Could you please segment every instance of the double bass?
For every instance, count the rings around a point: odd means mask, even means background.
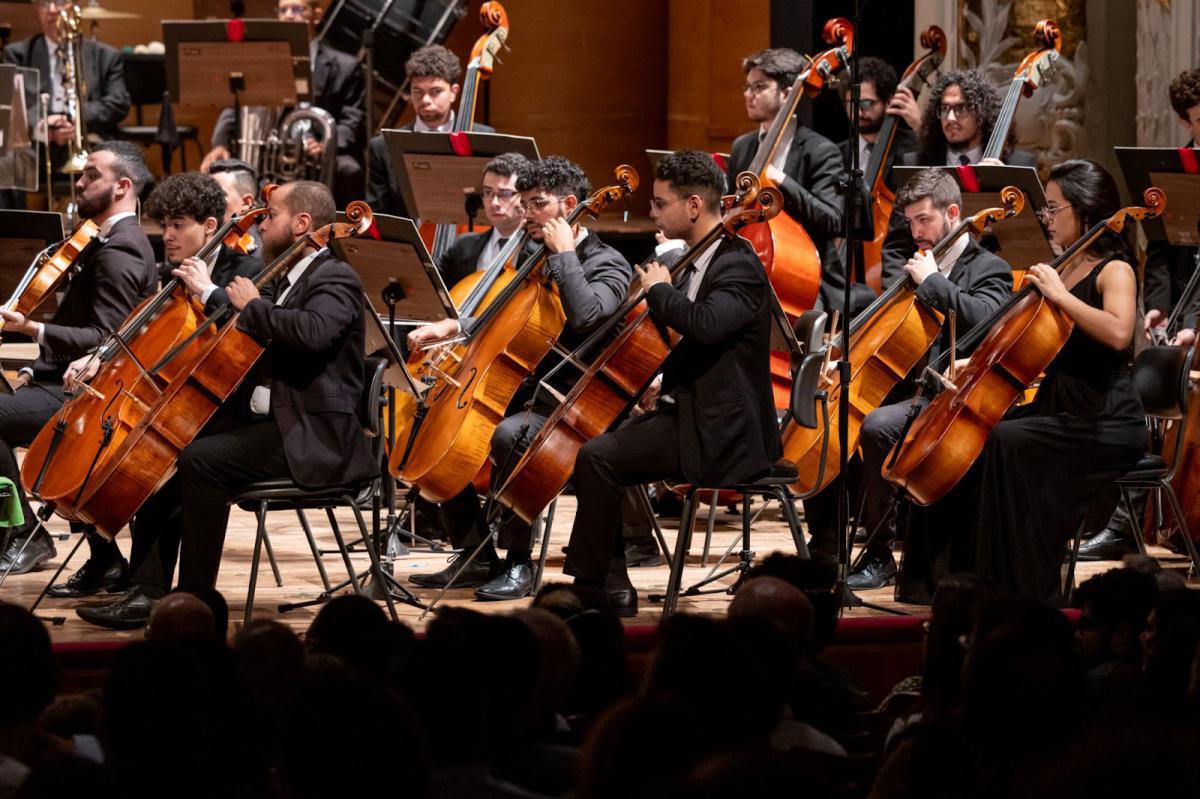
[[[509,18],[503,6],[495,0],[488,0],[481,5],[479,16],[485,31],[475,42],[464,76],[462,87],[462,96],[450,133],[464,133],[474,129],[474,121],[480,86],[491,77],[498,52],[505,47],[509,31]],[[425,224],[421,226],[420,234],[428,247],[434,264],[440,264],[443,257],[465,227],[452,223]]]
[[[555,285],[541,274],[540,266],[551,253],[544,243],[516,269],[508,269],[490,287],[495,294],[471,327],[469,344],[461,355],[454,355],[426,394],[428,409],[408,448],[396,446],[389,457],[389,470],[395,477],[419,489],[425,499],[442,503],[461,492],[487,461],[491,437],[520,386],[555,345],[567,321]],[[617,184],[600,189],[570,212],[566,221],[573,226],[585,213],[594,217],[637,190],[638,175],[631,167],[623,165],[616,169]]]
[[[784,313],[791,319],[812,308],[817,298],[821,279],[821,257],[812,239],[799,222],[786,214],[772,213],[766,215],[770,221],[748,224],[740,233],[753,247],[764,267]],[[801,98],[818,96],[829,80],[845,68],[854,47],[854,32],[852,24],[844,18],[833,18],[823,28],[823,39],[832,47],[814,57],[793,83],[786,98],[760,143],[753,159],[744,172],[754,175],[760,188],[775,186],[766,174],[793,123]],[[770,360],[776,407],[787,407],[791,391],[790,353],[773,352]]]
[[[982,451],[989,434],[1030,385],[1043,372],[1066,343],[1075,321],[1029,284],[963,340],[969,346],[978,341],[968,363],[960,370],[953,369],[953,351],[940,360],[950,360],[952,376],[943,379],[946,387],[919,414],[886,460],[882,476],[904,490],[917,504],[927,505],[941,498],[962,479]],[[1152,186],[1143,193],[1144,206],[1125,207],[1090,229],[1051,264],[1060,274],[1105,232],[1120,233],[1129,220],[1155,218],[1166,208],[1166,194]]]
[[[93,524],[104,537],[114,538],[143,504],[174,473],[180,452],[193,440],[247,376],[266,348],[236,326],[237,316],[231,304],[200,321],[196,329],[148,369],[139,362],[136,371],[140,382],[136,387],[117,384],[117,391],[106,397],[99,412],[101,441],[74,452],[55,445],[54,435],[62,436],[62,422],[53,418],[38,436],[51,436],[44,462],[54,461],[54,473],[67,466],[75,471],[78,486],[55,501],[55,511],[65,518]],[[346,223],[333,223],[299,238],[255,278],[254,285],[260,289],[281,276],[303,257],[306,248],[324,249],[332,239],[366,234],[372,222],[371,208],[359,200],[346,206]],[[49,473],[44,466],[36,471],[22,467],[22,481],[31,490],[39,475]],[[149,322],[140,338],[153,337],[159,317]],[[167,336],[176,337],[176,330],[166,330]],[[213,322],[227,320],[219,329]]]
[[[682,337],[676,332],[659,324],[651,315],[643,292],[639,292],[603,327],[577,348],[571,360],[584,361],[587,353],[606,337],[609,328],[624,322],[624,329],[590,363],[587,369],[544,424],[496,494],[496,499],[530,523],[562,490],[573,471],[577,453],[584,443],[603,433],[635,403],[653,379]],[[672,278],[682,272],[717,240],[734,237],[749,224],[762,224],[782,210],[783,197],[775,186],[749,192],[744,207],[735,207],[679,259],[671,268]]]
[[[915,285],[907,275],[894,284],[856,317],[849,326],[849,360],[851,367],[847,440],[850,452],[856,448],[863,421],[909,373],[929,349],[942,329],[943,316],[917,299]],[[840,472],[839,420],[838,407],[843,395],[841,385],[835,383],[829,390],[829,433],[822,472],[821,455],[825,439],[823,425],[810,429],[789,421],[782,434],[784,457],[796,464],[800,476],[795,485],[797,492],[810,492],[827,486]],[[961,237],[969,233],[980,234],[986,226],[1019,214],[1024,206],[1024,193],[1010,185],[1000,192],[1002,207],[984,209],[959,223],[932,248],[931,253],[936,259]],[[844,332],[831,346],[831,356],[839,358],[847,340]]]
[[[864,175],[866,185],[870,191],[873,234],[871,239],[863,242],[864,268],[865,283],[877,293],[882,292],[882,252],[895,202],[895,195],[885,180],[886,166],[895,142],[899,118],[891,114],[885,114]],[[901,77],[898,88],[908,88],[917,99],[933,73],[937,71],[945,57],[947,41],[944,31],[934,24],[921,33],[920,44],[927,52],[908,66]]]

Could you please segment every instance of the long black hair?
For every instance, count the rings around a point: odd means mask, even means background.
[[[982,144],[985,148],[999,117],[1002,100],[999,90],[978,70],[951,70],[942,74],[930,93],[930,99],[923,112],[919,134],[919,143],[924,165],[939,166],[944,163],[948,146],[938,113],[944,91],[951,86],[959,86],[967,108],[976,115]],[[1005,148],[1006,153],[1013,138],[1010,130],[1009,140]]]
[[[1050,171],[1048,179],[1057,183],[1066,201],[1071,207],[1080,225],[1080,235],[1086,233],[1091,227],[1111,216],[1122,207],[1118,186],[1111,174],[1097,162],[1085,159],[1072,159],[1054,166]],[[1107,230],[1087,248],[1088,254],[1101,259],[1116,257],[1133,264],[1132,251],[1125,230],[1120,235]]]

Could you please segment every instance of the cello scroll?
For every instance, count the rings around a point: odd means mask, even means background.
[[[1126,207],[1113,214],[1106,224],[1106,228],[1113,233],[1120,233],[1129,219],[1140,221],[1158,217],[1165,211],[1167,204],[1167,195],[1161,188],[1151,186],[1143,192],[1144,205]]]
[[[972,231],[978,235],[983,231],[986,226],[1012,217],[1020,214],[1024,208],[1025,202],[1025,195],[1021,190],[1013,186],[1005,186],[1000,193],[1000,199],[1003,204],[1002,206],[983,209],[975,214],[968,220],[968,224]]]

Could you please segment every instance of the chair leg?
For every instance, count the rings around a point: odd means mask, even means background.
[[[278,587],[282,587],[283,583],[281,573],[273,551],[269,535],[264,528],[263,537],[263,542],[276,585]]]
[[[257,522],[256,536],[252,559],[247,596],[243,620],[243,626],[248,625],[251,620],[262,547],[265,536],[265,522],[268,504],[267,500],[261,500],[256,512]]]
[[[326,507],[325,509],[330,526],[346,569],[349,580],[355,594],[363,594],[362,589],[348,551],[346,544],[339,527],[332,507]]]
[[[1134,504],[1131,497],[1128,492],[1128,486],[1119,483],[1119,488],[1121,499],[1130,518],[1130,523],[1138,552],[1143,555],[1147,554],[1144,531],[1145,517],[1139,518]]]
[[[648,491],[646,485],[640,485],[635,490],[640,505],[645,513],[664,556],[669,563],[672,559],[672,552],[667,543],[649,498]]]
[[[701,566],[707,566],[715,524],[719,494],[719,490],[713,490],[711,494],[706,526],[706,530],[701,562]]]
[[[549,506],[545,516],[538,560],[535,571],[532,593],[537,594],[542,584],[545,566],[547,560],[549,544],[557,501],[557,496]]]
[[[795,500],[785,486],[776,486],[774,492],[779,501],[784,513],[799,557],[806,560],[812,558],[805,539],[802,526],[794,504]]]
[[[676,542],[667,586],[663,601],[662,619],[666,619],[675,611],[681,587],[683,570],[685,565],[692,536],[692,529],[698,503],[698,488],[692,487],[687,494],[681,514],[679,530]]]
[[[1192,562],[1192,569],[1196,576],[1200,579],[1200,559],[1195,542],[1188,527],[1185,515],[1172,486],[1165,481],[1160,481],[1159,486],[1160,492],[1166,496],[1174,514],[1190,558]]]
[[[35,612],[38,607],[47,594],[51,587],[56,584],[60,576],[74,557],[86,538],[86,533],[81,533],[76,542],[54,573],[44,586],[39,594],[28,610],[31,613]],[[40,519],[38,525],[34,528],[34,532],[30,534],[29,538],[36,534],[37,530],[44,526]]]
[[[316,543],[314,535],[303,510],[297,508],[296,512],[301,525],[309,545],[325,591],[328,592],[331,590],[331,584],[326,570],[323,564],[323,560],[319,549]]]
[[[370,535],[364,517],[353,496],[346,495],[344,498],[345,504],[349,506],[355,518],[363,544],[370,558],[372,574],[376,584],[381,590],[391,618],[395,623],[399,621],[391,590],[383,571],[379,555],[370,540]]]
[[[1075,587],[1075,572],[1079,550],[1087,518],[1085,517],[1080,523],[1073,538],[1071,550],[1068,561],[1068,566],[1062,593],[1065,605],[1069,606],[1072,600]],[[1124,488],[1122,488],[1122,494],[1124,494]]]

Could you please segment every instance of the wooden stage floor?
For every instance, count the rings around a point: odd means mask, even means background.
[[[320,593],[322,585],[295,513],[277,512],[268,515],[268,528],[283,578],[283,586],[276,587],[264,554],[255,603],[255,618],[277,618],[301,632],[308,626],[319,608],[306,608],[279,615],[277,604],[304,600]],[[240,626],[245,605],[255,526],[254,515],[233,509],[218,586],[230,604],[231,631]],[[86,601],[46,599],[38,610],[40,617],[64,617],[64,623],[51,627],[54,642],[71,642],[138,639],[143,632],[115,632],[88,625],[75,615],[72,608]],[[777,507],[770,507],[752,528],[752,545],[759,557],[777,550],[794,552],[789,533]],[[664,591],[669,571],[665,563],[660,567],[630,569],[632,579],[639,590],[640,614],[627,623],[648,624],[658,621],[660,606],[649,602],[646,595]],[[563,552],[575,512],[575,497],[564,496],[559,501],[550,544],[545,581],[562,580]],[[0,589],[0,598],[29,606],[54,570],[43,569],[30,574],[10,577]],[[395,576],[406,583],[409,574],[442,569],[449,553],[416,552],[395,562]],[[470,589],[449,591],[442,604],[466,606],[484,612],[508,612],[528,605],[529,600],[506,602],[476,602]],[[709,567],[738,536],[741,517],[722,511],[717,516]],[[680,610],[714,615],[723,614],[731,596],[721,593],[681,600]],[[698,523],[684,585],[692,585],[709,571],[699,564],[704,535],[703,515]],[[895,603],[890,587],[862,593],[864,600],[917,615],[925,614],[928,609]],[[320,547],[332,550],[335,541],[323,513],[308,514]],[[424,626],[419,608],[398,604],[401,620],[419,630]],[[1080,580],[1118,565],[1110,562],[1080,563],[1076,573]],[[337,554],[325,556],[326,569],[333,583],[345,578],[345,571]],[[1187,561],[1163,549],[1152,548],[1150,552],[1170,567],[1184,569]],[[345,536],[358,536],[348,511],[337,515]],[[56,541],[59,556],[50,563],[56,568],[76,540]],[[672,547],[677,529],[677,520],[664,520],[663,531]],[[846,611],[850,617],[880,615],[880,611],[862,608]],[[63,576],[67,575],[87,557],[85,544]],[[56,517],[49,526],[53,533],[67,533],[67,525]],[[412,587],[421,600],[428,602],[436,592]],[[366,555],[357,555],[354,564],[365,570],[367,563]],[[128,537],[119,540],[122,550],[128,552]],[[732,576],[722,582],[731,585]]]

